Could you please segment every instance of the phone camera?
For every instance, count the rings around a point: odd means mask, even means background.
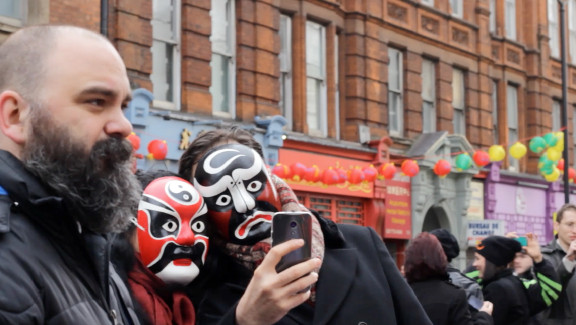
[[[297,226],[297,222],[295,221],[291,221],[290,224],[291,229],[292,228],[296,228]]]

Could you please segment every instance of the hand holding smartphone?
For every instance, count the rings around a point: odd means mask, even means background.
[[[311,258],[312,216],[309,212],[276,212],[272,219],[272,246],[274,246],[292,239],[303,239],[305,244],[301,247],[285,255],[276,266],[276,271],[280,272],[292,266],[310,259]]]

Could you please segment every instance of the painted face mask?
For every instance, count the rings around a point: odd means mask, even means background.
[[[167,284],[187,285],[197,277],[201,268],[205,263],[209,245],[209,239],[207,235],[207,209],[203,199],[190,183],[178,177],[161,177],[151,182],[145,189],[138,208],[138,241],[142,262],[154,273]]]
[[[194,176],[194,185],[205,199],[208,209],[208,214],[218,230],[229,242],[237,244],[251,245],[270,236],[271,221],[273,213],[281,209],[279,198],[268,174],[264,161],[257,152],[246,146],[238,144],[228,144],[212,148],[201,158],[196,168]]]

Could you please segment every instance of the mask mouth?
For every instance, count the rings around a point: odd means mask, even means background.
[[[237,227],[235,231],[235,237],[239,239],[246,239],[250,232],[254,228],[261,227],[260,223],[266,223],[270,226],[274,212],[264,211],[257,211],[252,215],[250,216]]]
[[[179,245],[173,242],[168,242],[164,248],[160,258],[151,263],[148,267],[153,273],[158,273],[173,261],[180,261],[174,265],[180,264],[184,265],[185,261],[188,260],[200,267],[202,264],[202,257],[206,248],[203,242],[196,243],[192,246],[185,246]],[[186,264],[190,265],[191,263]]]

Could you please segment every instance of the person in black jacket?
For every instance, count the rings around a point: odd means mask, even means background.
[[[518,325],[526,323],[530,315],[527,293],[521,281],[513,273],[512,269],[508,268],[508,264],[514,259],[516,253],[520,252],[522,247],[518,241],[514,239],[502,236],[489,236],[480,242],[476,247],[475,258],[473,265],[478,271],[478,275],[481,280],[480,283],[483,289],[484,299],[492,302],[494,306],[492,315],[494,320],[494,325]]]
[[[484,324],[493,324],[491,315],[492,309],[492,304],[486,301],[473,318],[468,305],[465,291],[452,283],[446,270],[447,260],[439,241],[434,234],[423,232],[413,239],[405,252],[406,260],[404,266],[406,279],[424,308],[434,325],[457,324],[461,325]]]
[[[126,227],[139,200],[140,188],[131,170],[132,147],[126,139],[132,128],[122,111],[130,99],[131,91],[124,63],[112,44],[103,36],[81,28],[68,26],[32,26],[17,31],[0,45],[0,324],[138,324],[129,292],[109,262],[109,233],[120,231]]]
[[[197,310],[197,324],[380,324],[431,324],[422,307],[401,275],[381,238],[371,228],[348,225],[337,225],[318,216],[313,219],[312,259],[293,266],[279,273],[274,270],[281,257],[303,244],[295,239],[269,249],[271,212],[280,210],[303,209],[289,187],[269,174],[264,165],[260,146],[246,130],[232,128],[207,131],[195,139],[180,160],[180,175],[190,180],[206,200],[210,218],[218,232],[210,251],[220,251],[218,275]],[[316,285],[310,290],[303,290],[312,284]],[[287,207],[287,203],[293,203],[294,207]]]

